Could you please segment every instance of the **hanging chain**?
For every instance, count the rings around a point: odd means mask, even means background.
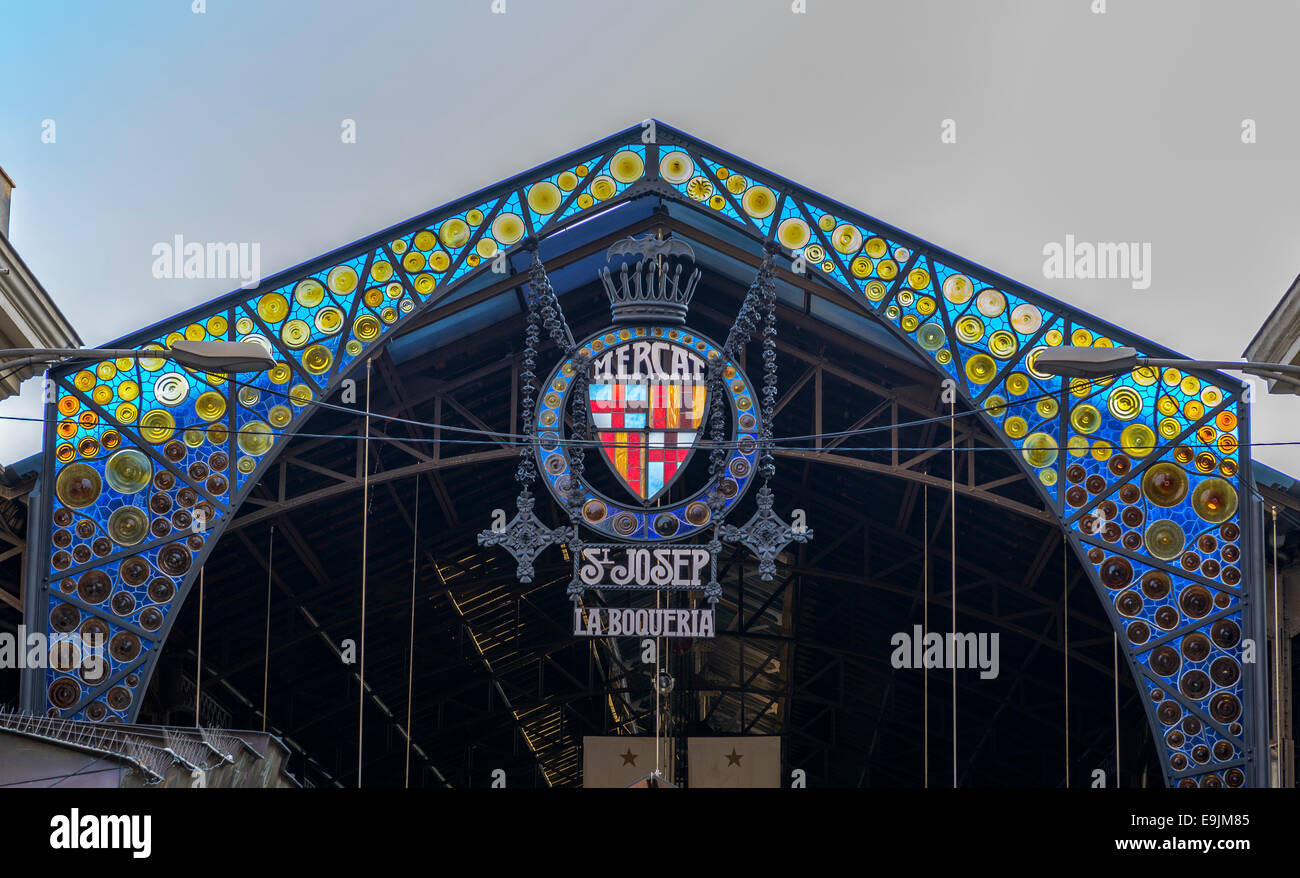
[[[521,485],[523,494],[528,496],[530,486],[536,478],[536,466],[532,441],[534,430],[536,383],[536,357],[540,336],[538,298],[536,288],[531,288],[527,294],[527,321],[523,365],[520,377],[523,433],[529,440],[521,444],[519,465],[516,474],[516,480]]]
[[[708,503],[715,516],[722,510],[725,500],[719,489],[727,455],[723,421],[724,417],[725,369],[727,364],[737,361],[743,347],[758,330],[763,306],[767,306],[764,333],[764,372],[770,371],[770,392],[773,403],[775,399],[775,285],[773,271],[773,252],[770,248],[766,253],[755,278],[748,290],[719,357],[709,362],[710,428],[710,488]],[[774,405],[769,405],[769,376],[765,374],[762,438],[771,441],[770,421]],[[771,334],[770,364],[767,346],[769,329]],[[766,458],[770,470],[771,455],[769,449]]]
[[[770,270],[759,275],[760,291],[765,311],[762,333],[762,356],[764,372],[762,394],[762,422],[760,426],[760,443],[759,472],[765,488],[775,473],[773,453],[773,424],[777,391],[776,334],[776,292],[774,279]]]
[[[583,487],[585,466],[584,449],[588,436],[587,419],[589,405],[588,394],[590,359],[587,355],[578,353],[573,358],[575,373],[572,384],[572,410],[575,414],[572,420],[571,439],[568,456],[570,472],[570,483],[565,497],[571,519],[576,522],[579,516],[584,495]]]
[[[541,310],[542,324],[554,342],[566,356],[571,355],[576,346],[574,339],[565,319],[560,304],[548,277],[543,263],[540,257],[540,246],[534,241],[530,241],[527,246],[533,251],[533,259],[529,269],[529,283],[537,295]]]

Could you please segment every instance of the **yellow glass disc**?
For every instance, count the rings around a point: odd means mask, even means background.
[[[450,265],[450,257],[445,251],[439,250],[432,253],[429,258],[429,266],[434,272],[445,272]]]
[[[436,286],[436,281],[434,277],[427,273],[422,273],[414,279],[413,285],[418,293],[425,295],[433,291]]]
[[[330,270],[327,276],[327,285],[331,291],[341,295],[349,295],[356,289],[358,282],[358,276],[356,270],[349,265],[340,265]]]
[[[290,408],[285,405],[276,405],[271,408],[268,413],[268,420],[272,426],[278,429],[282,429],[288,425],[292,419],[292,414]]]
[[[642,176],[644,169],[644,162],[638,154],[629,150],[624,150],[615,154],[610,161],[610,172],[616,180],[622,183],[631,183]]]
[[[1035,432],[1026,437],[1022,447],[1022,455],[1029,464],[1037,469],[1048,466],[1055,462],[1058,456],[1058,451],[1056,440],[1048,434],[1043,432]]]
[[[929,284],[929,274],[925,269],[917,268],[908,273],[908,283],[914,290],[923,290],[927,288]]]
[[[217,338],[224,337],[228,329],[228,323],[226,318],[221,315],[216,315],[208,319],[206,326],[208,333]]]
[[[433,232],[428,230],[422,230],[416,234],[413,242],[416,249],[427,252],[432,249],[435,244],[437,239]]]
[[[561,204],[563,196],[559,187],[548,181],[542,181],[532,186],[528,191],[526,197],[530,208],[538,215],[545,216],[555,212]]]
[[[836,251],[846,255],[858,252],[862,248],[863,237],[861,231],[855,226],[845,223],[836,227],[830,234],[830,242]]]
[[[746,190],[742,198],[742,207],[749,216],[759,219],[765,218],[774,212],[776,205],[776,197],[772,190],[765,186],[755,185]]]
[[[1154,449],[1156,442],[1156,436],[1152,429],[1144,424],[1132,424],[1121,430],[1120,443],[1124,452],[1134,457],[1145,457]]]
[[[556,183],[563,192],[570,192],[578,186],[579,179],[576,174],[571,171],[566,171],[558,175]],[[467,215],[467,219],[476,227],[481,221],[482,217],[480,211],[475,210],[470,212],[477,215],[477,219]]]
[[[1014,372],[1008,376],[1005,385],[1008,392],[1014,395],[1023,395],[1029,389],[1029,381],[1027,376],[1019,372]]]
[[[998,330],[990,335],[988,344],[990,352],[999,359],[1008,359],[1014,356],[1018,348],[1018,341],[1011,332],[1004,330]]]
[[[293,294],[295,301],[300,305],[307,308],[312,308],[318,305],[323,301],[325,294],[324,286],[317,279],[309,278],[301,281],[295,286]]]
[[[944,282],[942,288],[945,299],[954,304],[963,304],[969,301],[973,293],[973,286],[968,278],[960,273],[949,276]],[[881,239],[873,239],[867,242],[868,253],[870,252],[872,242]]]
[[[1004,426],[1004,430],[1009,437],[1015,439],[1021,438],[1026,434],[1028,427],[1024,418],[1019,416],[1012,416],[1005,421]]]
[[[965,372],[970,381],[976,384],[985,384],[992,380],[996,373],[997,368],[994,360],[986,354],[975,354],[966,361]]]
[[[412,273],[420,271],[426,266],[426,258],[423,253],[418,250],[410,250],[403,258],[402,264],[405,270]]]
[[[687,184],[686,189],[687,195],[696,201],[703,202],[708,200],[713,194],[713,184],[706,177],[700,176],[696,176]]]
[[[140,420],[140,434],[146,441],[156,444],[165,442],[173,436],[175,431],[175,420],[169,411],[162,409],[153,409],[144,413]]]
[[[216,391],[207,391],[199,395],[195,403],[196,414],[203,420],[207,422],[214,422],[221,418],[226,410],[226,398]]]
[[[468,242],[470,235],[470,228],[464,220],[459,218],[452,218],[443,223],[438,230],[439,239],[445,247],[454,250],[462,247]]]
[[[303,364],[309,373],[318,375],[328,371],[332,363],[333,355],[331,351],[323,345],[317,344],[308,347],[303,356]]]
[[[286,383],[291,377],[291,368],[286,362],[278,362],[268,370],[268,377],[271,382],[278,385]]]
[[[973,315],[965,315],[958,320],[955,329],[958,339],[964,343],[971,344],[983,337],[985,327],[981,319]]]
[[[661,177],[667,182],[673,185],[678,185],[687,181],[694,172],[694,162],[684,151],[674,150],[664,155],[660,162],[659,172]]]
[[[392,264],[385,260],[380,260],[372,264],[370,271],[370,275],[373,280],[379,283],[387,282],[393,276],[393,269]]]
[[[1121,420],[1131,420],[1139,415],[1143,408],[1143,400],[1135,389],[1128,387],[1119,387],[1111,392],[1107,404],[1108,409],[1113,416]]]
[[[604,201],[614,196],[617,191],[617,185],[613,177],[604,174],[594,177],[590,185],[589,190],[593,197],[598,201]],[[497,235],[498,239],[502,236]]]
[[[251,421],[240,429],[237,441],[238,446],[244,453],[254,457],[262,455],[269,451],[274,441],[274,436],[269,425],[261,421]]]
[[[305,345],[311,338],[311,327],[303,320],[297,319],[287,321],[281,331],[281,339],[292,349],[298,349]]]
[[[345,318],[341,309],[333,306],[328,306],[319,310],[316,314],[314,321],[317,329],[324,334],[332,335],[341,330]]]
[[[491,228],[493,237],[504,246],[510,246],[522,239],[525,229],[522,219],[519,215],[512,213],[499,215],[493,222]]]
[[[297,384],[292,387],[289,394],[292,405],[300,407],[306,405],[313,397],[313,392],[304,384]]]
[[[285,297],[279,293],[272,292],[265,295],[259,300],[256,309],[258,314],[265,323],[277,323],[284,319],[288,312],[288,303]]]
[[[981,291],[976,297],[976,309],[987,318],[999,317],[1006,309],[1007,299],[1001,291],[989,288]]]
[[[98,364],[95,369],[95,373],[100,380],[107,381],[111,380],[117,375],[117,367],[113,361],[105,361]]]
[[[377,318],[372,315],[365,314],[358,317],[353,324],[353,334],[363,342],[367,342],[377,338],[381,330],[381,326]]]
[[[1071,413],[1071,425],[1079,434],[1090,434],[1096,431],[1101,425],[1101,415],[1099,410],[1091,404],[1080,404],[1075,407]]]

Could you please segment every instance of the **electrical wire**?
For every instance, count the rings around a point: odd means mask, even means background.
[[[520,440],[424,438],[402,438],[371,434],[372,441],[387,441],[397,445],[463,445],[513,447],[531,446],[535,442],[525,439]],[[819,448],[815,444],[778,450],[824,453],[848,451],[861,452],[920,452],[949,450],[949,444],[937,446],[903,446],[881,445],[854,446],[842,445],[831,448]],[[610,448],[640,447],[634,443],[606,442],[598,439],[580,440],[557,438],[554,443],[558,447]],[[291,435],[295,438],[310,438],[363,441],[362,435],[349,433],[319,433],[295,430]],[[1021,451],[1021,446],[988,444],[965,446],[958,450],[970,452]],[[1239,443],[1235,448],[1283,447],[1300,446],[1300,440]],[[1144,451],[1151,453],[1167,446],[1110,444],[1115,452]],[[725,441],[718,444],[702,438],[695,447],[705,449],[716,447],[734,449],[740,445],[740,441]],[[47,423],[52,419],[24,416],[0,415],[0,420],[39,423]],[[1177,444],[1195,449],[1221,450],[1217,444],[1198,441],[1184,441]],[[201,422],[188,425],[177,425],[173,429],[179,433],[189,429],[204,429],[212,425]],[[267,435],[261,430],[239,429],[227,432],[231,435]],[[1039,449],[1045,451],[1070,451],[1069,446],[1043,446]],[[921,422],[907,422],[880,428],[884,430],[909,427]],[[772,441],[790,441],[791,437],[777,437]],[[797,438],[817,438],[819,433]],[[493,431],[477,431],[487,435],[495,435]],[[835,437],[833,434],[820,434],[822,438]],[[1187,440],[1194,438],[1188,433]]]

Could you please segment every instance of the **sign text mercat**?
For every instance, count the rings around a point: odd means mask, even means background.
[[[640,380],[661,381],[705,380],[705,360],[682,345],[665,341],[634,341],[614,346],[592,361],[592,377],[596,382]]]

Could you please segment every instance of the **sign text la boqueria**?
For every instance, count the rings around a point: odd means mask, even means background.
[[[574,608],[574,636],[616,637],[655,637],[712,638],[715,630],[713,607],[704,609],[662,608],[588,608]]]

